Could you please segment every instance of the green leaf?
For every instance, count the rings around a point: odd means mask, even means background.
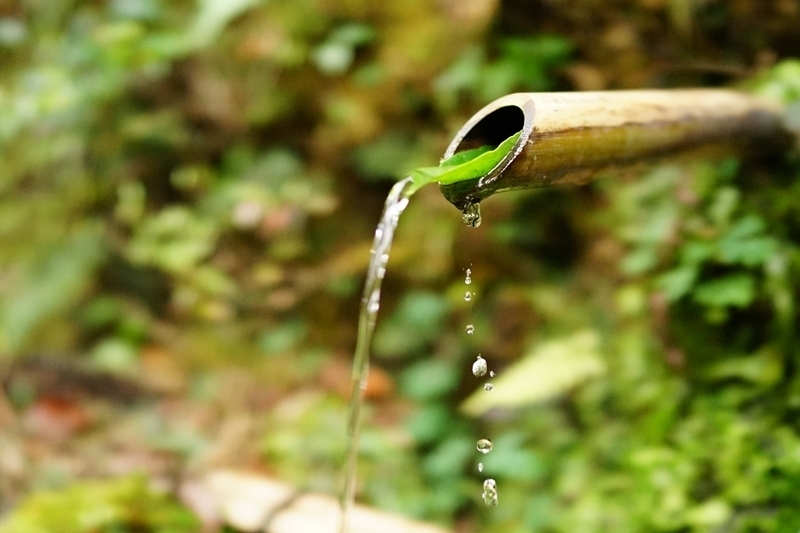
[[[621,270],[627,274],[636,275],[645,273],[653,269],[658,263],[658,252],[656,248],[650,245],[645,245],[634,250],[623,258],[620,265]]]
[[[440,164],[441,167],[450,167],[469,162],[479,156],[492,150],[491,146],[485,145],[480,147],[460,152],[455,154],[449,158],[444,160]]]
[[[518,407],[551,399],[560,395],[591,378],[605,373],[606,367],[599,350],[600,339],[597,333],[590,330],[583,330],[563,338],[550,341],[537,347],[520,361],[504,371],[501,376],[494,380],[494,390],[489,394],[481,387],[462,404],[462,410],[469,415],[478,416],[496,407]]]
[[[401,376],[400,384],[403,391],[409,397],[420,400],[427,400],[441,397],[454,389],[458,384],[458,372],[450,365],[442,361],[430,360],[419,362],[407,369]]]
[[[677,301],[689,292],[693,286],[698,276],[698,269],[694,266],[684,266],[675,269],[661,276],[658,280],[658,285],[665,294],[668,300],[673,301]]]
[[[105,258],[106,252],[100,227],[91,223],[85,225],[58,247],[48,251],[38,264],[33,264],[28,273],[28,278],[15,289],[4,302],[0,303],[0,339],[4,339],[7,349],[14,352],[20,349],[33,331],[46,320],[66,310],[77,303],[89,287],[96,270]]]
[[[406,295],[389,318],[378,327],[373,344],[373,349],[376,354],[383,357],[400,357],[410,355],[420,350],[439,335],[449,308],[447,300],[436,293],[420,291],[413,291]],[[413,331],[414,335],[409,335],[409,331]]]
[[[487,474],[491,476],[499,476],[505,479],[522,480],[536,480],[542,477],[547,468],[540,457],[533,451],[525,448],[525,433],[518,431],[511,431],[494,439],[492,452],[483,459]]]
[[[751,275],[742,273],[728,276],[703,283],[694,290],[692,296],[695,301],[701,304],[713,307],[725,307],[729,306],[743,308],[749,305],[755,297],[755,281]]]
[[[780,353],[775,348],[768,346],[758,350],[755,354],[749,356],[728,358],[713,365],[706,373],[706,377],[712,380],[739,379],[765,387],[771,387],[781,380],[784,374],[783,363]]]
[[[201,0],[197,17],[187,33],[187,39],[192,47],[201,48],[209,45],[214,42],[226,27],[237,17],[257,4],[260,0]]]
[[[765,263],[777,250],[777,242],[773,239],[769,237],[760,237],[738,241],[724,239],[719,242],[719,258],[723,263],[734,264],[738,263],[747,266],[756,266]]]
[[[473,445],[464,435],[457,434],[452,436],[443,442],[431,453],[423,460],[423,467],[427,475],[435,479],[449,479],[459,476],[468,462],[475,452]]]
[[[763,236],[766,226],[761,218],[753,215],[744,217],[733,225],[718,242],[718,257],[723,263],[732,264],[738,263],[747,266],[756,266],[767,261],[777,249],[777,242],[772,238]]]
[[[698,265],[706,260],[714,254],[714,246],[710,243],[703,241],[690,241],[680,248],[680,254],[681,262],[685,264]]]
[[[413,438],[416,442],[425,444],[430,443],[434,443],[439,440],[450,431],[454,419],[453,415],[447,407],[439,403],[427,403],[407,421],[406,427]]]
[[[297,347],[299,343],[303,341],[307,333],[307,328],[305,323],[300,320],[292,320],[269,330],[264,332],[259,340],[259,346],[264,353],[271,354],[278,354],[288,352]]]
[[[522,133],[516,133],[504,141],[500,145],[493,149],[486,147],[465,151],[454,155],[455,161],[451,163],[450,159],[444,161],[437,167],[424,167],[413,170],[410,174],[414,182],[416,189],[435,181],[441,184],[450,184],[479,178],[485,176],[495,168],[511,150]]]

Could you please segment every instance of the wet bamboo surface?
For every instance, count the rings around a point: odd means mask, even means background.
[[[727,155],[748,156],[778,153],[792,145],[793,136],[784,125],[782,108],[774,104],[736,91],[709,89],[681,89],[560,93],[521,93],[505,96],[488,105],[467,122],[451,144],[446,155],[483,143],[493,143],[522,129],[520,141],[501,165],[484,178],[442,187],[445,196],[458,207],[481,200],[497,192],[569,183],[584,183],[612,169],[621,169],[667,158],[673,155],[715,157]]]

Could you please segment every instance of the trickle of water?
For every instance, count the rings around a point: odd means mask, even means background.
[[[485,383],[487,384],[484,384],[484,390],[488,392],[491,392],[494,388],[493,384],[489,383]]]
[[[469,285],[470,284],[472,283],[471,273],[472,273],[470,268],[466,269],[465,284]]]
[[[498,505],[498,497],[496,483],[494,479],[489,478],[484,481],[483,486],[483,490],[482,497],[486,506],[493,507]]]
[[[472,293],[468,291],[466,292],[465,293],[464,300],[466,301],[470,301],[472,298]]]
[[[472,335],[474,332],[474,325],[470,324],[466,326],[466,333],[470,335]]]
[[[369,366],[369,351],[379,309],[381,286],[395,230],[401,214],[407,206],[413,190],[411,178],[407,178],[395,184],[388,195],[380,221],[374,235],[371,258],[362,297],[358,328],[358,334],[351,377],[352,389],[347,427],[347,444],[345,462],[343,473],[343,486],[340,499],[341,511],[341,520],[339,526],[339,533],[348,533],[350,513],[354,501],[360,421]]]
[[[480,203],[469,203],[465,205],[462,211],[462,218],[465,224],[470,227],[474,228],[480,226],[481,222],[482,222],[480,210]]]
[[[483,463],[481,462],[479,462],[477,466],[478,472],[482,472],[484,467]]]
[[[472,372],[474,376],[479,377],[484,376],[487,372],[487,364],[484,358],[478,355],[476,360],[472,366]]]
[[[489,453],[493,448],[493,444],[491,440],[483,438],[478,440],[476,446],[478,451],[484,454]]]

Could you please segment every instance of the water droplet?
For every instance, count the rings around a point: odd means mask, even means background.
[[[495,372],[494,371],[490,371],[489,374],[490,377],[494,377],[495,376]]]
[[[468,291],[465,293],[464,300],[466,301],[470,301],[472,298],[472,293]]]
[[[486,438],[477,440],[477,450],[482,453],[485,454],[489,453],[493,447],[493,442]]]
[[[496,484],[495,480],[490,478],[484,481],[483,486],[483,490],[482,497],[486,506],[493,507],[498,505],[498,496],[497,491]]]
[[[472,283],[471,274],[471,269],[467,269],[466,271],[465,284],[469,285],[470,284]]]
[[[477,466],[478,472],[482,472],[484,467],[483,463],[481,462],[479,462]]]
[[[380,307],[380,290],[374,290],[370,295],[367,305],[367,311],[372,314],[377,313]]]
[[[466,326],[466,333],[470,335],[472,335],[474,332],[474,325],[470,324]]]
[[[485,360],[479,354],[476,360],[472,366],[472,372],[474,376],[479,377],[484,376],[487,371],[487,364]]]
[[[484,390],[488,392],[491,392],[494,388],[493,384],[489,383],[485,383],[487,384],[484,384]]]
[[[474,228],[480,226],[481,222],[482,222],[480,210],[480,203],[469,203],[465,205],[462,211],[462,218],[465,224],[470,227]]]

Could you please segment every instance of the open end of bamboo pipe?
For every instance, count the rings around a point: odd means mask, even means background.
[[[496,146],[511,135],[521,131],[520,138],[508,155],[486,176],[440,187],[446,198],[460,209],[501,191],[589,181],[604,171],[629,167],[675,155],[717,157],[728,155],[744,156],[774,154],[789,148],[794,138],[785,126],[783,110],[778,105],[735,91],[711,89],[682,89],[559,93],[520,93],[504,96],[481,109],[460,130],[446,151],[445,156],[482,145]]]

